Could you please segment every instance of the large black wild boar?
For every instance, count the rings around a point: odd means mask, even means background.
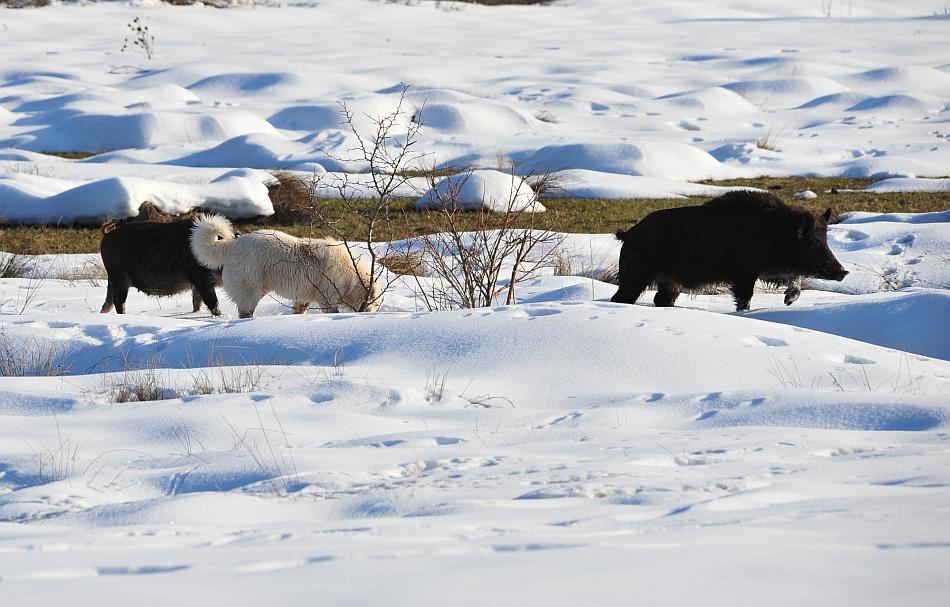
[[[768,193],[734,190],[701,206],[676,208],[652,212],[627,231],[618,231],[617,236],[622,242],[619,265],[619,288],[611,301],[632,304],[650,284],[656,283],[658,291],[653,301],[657,307],[672,306],[683,289],[693,289],[716,284],[729,284],[738,310],[748,309],[756,280],[760,278],[774,282],[789,282],[803,275],[839,281],[848,275],[827,246],[827,225],[831,210],[819,216],[802,207],[789,206]]]
[[[199,264],[191,251],[190,241],[194,220],[189,219],[169,222],[138,221],[124,224],[104,233],[100,246],[100,252],[108,278],[107,295],[100,312],[109,313],[114,306],[118,314],[123,314],[130,285],[149,295],[162,296],[172,295],[190,289],[192,290],[193,311],[197,312],[203,301],[213,315],[221,315],[214,287],[221,285],[221,273],[213,271]]]

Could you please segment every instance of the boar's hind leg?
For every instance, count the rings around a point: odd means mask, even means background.
[[[732,279],[730,286],[735,302],[737,311],[748,310],[753,293],[756,280],[755,276]]]
[[[114,304],[117,314],[125,314],[125,305],[129,289],[131,285],[131,279],[129,275],[123,271],[107,271],[108,283],[107,291],[111,296],[111,302]],[[101,311],[107,311],[106,306],[109,302],[108,298]]]
[[[654,305],[657,307],[670,307],[674,306],[676,300],[682,290],[682,286],[672,281],[660,280],[658,283],[658,290],[654,298]]]

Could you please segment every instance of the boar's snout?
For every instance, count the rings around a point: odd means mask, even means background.
[[[841,281],[850,273],[838,264],[834,264],[833,266],[829,267],[821,273],[820,278],[828,280]]]

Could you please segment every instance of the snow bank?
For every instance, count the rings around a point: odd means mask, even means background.
[[[658,178],[619,174],[577,169],[553,173],[551,178],[552,188],[545,196],[552,197],[598,198],[617,199],[658,198],[683,198],[691,196],[704,196],[713,197],[721,195],[729,191],[754,188],[724,187]]]
[[[266,184],[274,179],[268,173],[250,170],[233,170],[206,184],[184,184],[127,177],[110,178],[79,184],[75,182],[19,173],[0,175],[0,217],[9,222],[34,224],[85,223],[97,224],[108,218],[126,218],[136,215],[142,203],[149,201],[164,213],[179,214],[198,208],[217,211],[232,217],[250,217],[273,214]]]
[[[950,192],[950,179],[903,178],[892,178],[883,180],[870,185],[864,190],[880,193],[903,192]]]
[[[449,205],[456,204],[459,208],[468,210],[483,209],[497,212],[516,211],[542,212],[546,210],[536,197],[530,185],[521,177],[492,170],[480,170],[444,178],[417,200],[416,205],[417,210],[440,209],[443,203]]]
[[[911,292],[875,294],[858,301],[819,305],[803,309],[792,307],[785,309],[763,311],[750,313],[750,317],[791,325],[842,336],[902,351],[915,353],[935,358],[950,360],[950,323],[939,321],[950,317],[950,294],[946,291],[919,291]]]
[[[601,172],[672,179],[695,179],[724,178],[729,172],[714,158],[700,149],[684,144],[662,143],[645,143],[641,144],[576,144],[547,146],[520,160],[521,170],[530,174],[550,173],[568,169],[584,169]]]
[[[0,142],[0,146],[19,147],[36,151],[69,152],[97,152],[208,140],[218,140],[253,132],[276,133],[273,127],[263,119],[248,112],[240,110],[217,112],[199,112],[178,110],[174,111],[103,114],[85,113],[66,117],[52,125],[17,137]]]

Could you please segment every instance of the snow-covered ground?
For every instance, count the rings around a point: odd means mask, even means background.
[[[267,178],[245,169],[291,169],[311,173],[367,170],[353,153],[354,133],[341,126],[340,102],[347,105],[364,137],[372,130],[370,118],[394,111],[404,83],[411,85],[400,121],[423,123],[417,146],[427,165],[492,168],[514,163],[522,173],[571,171],[560,180],[569,195],[599,197],[675,196],[698,192],[689,180],[764,175],[829,175],[919,178],[947,176],[950,159],[950,65],[945,52],[949,23],[945,0],[803,2],[562,0],[549,6],[499,7],[424,1],[323,0],[300,6],[259,6],[222,10],[201,6],[105,4],[3,12],[0,54],[0,215],[10,221],[92,220],[101,215],[126,216],[146,198],[172,210],[208,194],[207,204],[245,215],[269,214],[269,204],[251,181]],[[128,25],[135,18],[149,30],[152,59],[137,51]],[[889,184],[891,189],[946,189],[946,184],[915,180]],[[228,182],[189,192],[188,184],[207,184],[233,168],[246,171]],[[74,163],[41,152],[98,152],[98,156]]]
[[[950,595],[950,222],[949,211],[917,215],[853,213],[829,229],[829,246],[850,273],[843,283],[812,281],[790,308],[780,292],[756,292],[750,312],[737,313],[728,294],[682,296],[674,309],[611,304],[614,287],[588,277],[616,263],[620,245],[611,235],[564,235],[561,259],[578,276],[557,276],[548,268],[518,287],[516,306],[428,312],[415,295],[416,282],[395,278],[379,313],[293,316],[283,301],[264,299],[254,319],[240,320],[222,292],[224,318],[192,313],[189,294],[157,300],[132,291],[126,316],[98,314],[106,286],[92,275],[98,255],[31,256],[26,277],[0,279],[0,568],[2,605],[202,604],[583,605],[591,604],[788,605],[945,605]],[[546,7],[489,8],[469,5],[322,0],[306,7],[232,9],[107,4],[0,13],[0,214],[12,221],[131,215],[142,198],[174,211],[208,200],[235,215],[268,212],[266,169],[292,168],[306,173],[365,169],[344,161],[353,137],[338,125],[337,101],[372,115],[392,110],[405,81],[413,108],[426,104],[419,146],[436,163],[498,167],[500,155],[533,170],[571,170],[564,187],[584,196],[714,195],[722,190],[687,180],[760,174],[891,175],[873,189],[946,191],[949,171],[947,27],[943,2],[699,2],[562,1]],[[135,15],[156,35],[153,60],[118,51]],[[159,400],[116,403],[118,394],[132,386],[151,387]],[[40,151],[108,151],[86,161],[67,161]],[[754,146],[771,131],[779,152]]]

